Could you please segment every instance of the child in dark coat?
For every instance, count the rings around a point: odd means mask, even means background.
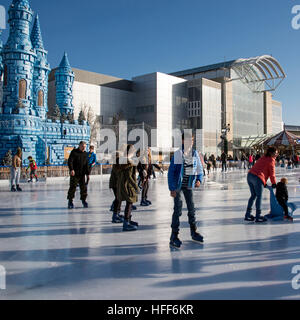
[[[281,180],[282,181],[278,183],[276,189],[276,198],[281,207],[284,209],[285,216],[284,219],[291,221],[293,221],[293,218],[289,216],[288,208],[287,204],[288,202],[288,191],[287,187],[288,181],[286,178],[282,178]]]

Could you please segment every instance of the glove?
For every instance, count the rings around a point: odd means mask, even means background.
[[[272,184],[272,188],[275,189],[277,188],[277,185],[276,184]]]

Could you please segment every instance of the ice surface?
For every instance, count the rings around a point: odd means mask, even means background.
[[[108,177],[98,178],[89,185],[89,209],[82,209],[78,191],[74,210],[68,211],[66,197],[68,186],[68,180],[54,183],[23,185],[24,193],[9,193],[3,185],[0,190],[0,240],[1,244],[0,263],[7,270],[6,290],[0,290],[0,299],[202,299],[300,299],[300,290],[292,289],[292,268],[300,263],[299,210],[295,212],[295,223],[279,222],[260,225],[243,222],[247,202],[250,194],[246,181],[246,172],[234,171],[226,174],[214,173],[194,195],[197,211],[199,230],[205,237],[205,245],[200,245],[191,241],[185,208],[182,216],[180,238],[183,242],[182,250],[173,251],[169,247],[170,228],[173,204],[168,192],[166,176],[151,182],[149,199],[153,202],[153,206],[145,208],[138,207],[138,211],[133,213],[133,219],[141,225],[137,232],[127,233],[121,232],[121,226],[111,224],[111,214],[109,210],[114,195],[108,190]],[[288,177],[290,200],[300,205],[299,171],[287,171],[278,169],[278,178],[284,175]],[[265,189],[263,204],[264,214],[268,214],[269,202],[269,191]]]

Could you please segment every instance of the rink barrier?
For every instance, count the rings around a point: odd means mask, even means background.
[[[68,165],[45,165],[43,166],[39,166],[37,170],[37,174],[39,178],[69,177],[70,173],[69,170]],[[93,169],[91,175],[103,175],[111,173],[112,165],[106,164],[97,164]],[[0,180],[10,180],[10,172],[11,166],[0,166]],[[30,171],[26,172],[26,167],[23,167],[21,173],[21,180],[23,181],[29,178]],[[168,170],[169,165],[165,164],[163,167],[164,170]]]

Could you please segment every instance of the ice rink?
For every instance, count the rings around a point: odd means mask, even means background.
[[[300,290],[292,287],[292,281],[296,274],[292,274],[293,267],[300,264],[300,210],[296,211],[294,223],[281,222],[262,224],[247,223],[243,220],[249,195],[245,171],[234,171],[226,174],[218,173],[211,176],[199,190],[194,192],[199,230],[205,238],[205,244],[201,245],[191,241],[185,208],[182,218],[180,238],[184,243],[180,250],[169,249],[170,228],[173,204],[168,191],[166,175],[151,182],[149,198],[153,203],[152,207],[140,208],[133,215],[133,220],[140,223],[138,232],[122,233],[122,225],[112,225],[109,209],[114,196],[108,189],[108,177],[94,179],[89,187],[89,209],[83,209],[77,193],[74,210],[67,210],[66,196],[68,188],[68,180],[27,185],[23,185],[23,193],[10,193],[3,184],[0,188],[0,241],[1,245],[0,264],[6,271],[6,290],[0,290],[0,299],[110,299],[114,300],[161,299],[167,300],[182,299],[300,299]],[[300,206],[299,171],[288,172],[282,169],[277,171],[277,177],[288,176],[290,200]],[[265,189],[263,205],[265,215],[269,212],[269,191]]]

